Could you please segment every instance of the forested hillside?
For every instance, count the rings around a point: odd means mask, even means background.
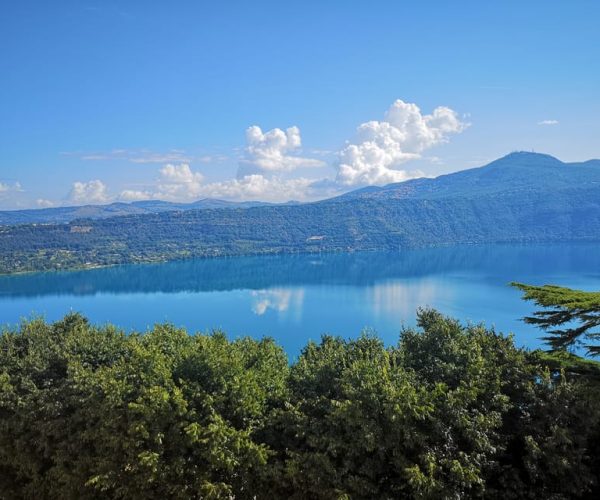
[[[384,250],[444,245],[513,242],[591,241],[600,239],[600,167],[593,161],[578,166],[549,161],[546,156],[529,154],[518,154],[487,166],[430,180],[412,181],[413,188],[407,183],[363,191],[330,200],[310,204],[254,207],[243,209],[209,209],[126,216],[95,220],[83,219],[66,224],[24,225],[0,228],[0,273],[111,265],[124,263],[154,262],[194,257],[305,252],[341,252],[365,250]],[[425,191],[413,189],[415,185],[429,185]]]

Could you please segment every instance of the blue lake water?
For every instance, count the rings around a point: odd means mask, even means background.
[[[374,329],[389,344],[396,343],[402,325],[414,326],[416,308],[429,305],[464,321],[484,322],[502,332],[514,332],[517,344],[533,348],[541,346],[539,330],[521,322],[520,318],[533,310],[533,304],[523,302],[518,291],[508,286],[510,280],[536,284],[556,284],[589,290],[600,290],[600,244],[559,244],[553,245],[519,246],[504,245],[442,248],[386,253],[367,253],[277,256],[184,261],[152,265],[132,265],[85,271],[46,273],[0,277],[0,323],[14,325],[22,318],[40,314],[52,322],[72,310],[81,312],[95,323],[113,323],[128,331],[149,329],[154,323],[170,322],[194,332],[220,328],[231,336],[273,337],[294,357],[310,338],[316,340],[324,333],[353,337],[366,327]]]

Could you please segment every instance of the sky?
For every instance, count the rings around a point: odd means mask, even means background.
[[[515,150],[535,150],[572,162],[600,157],[600,2],[594,0],[416,1],[191,1],[153,2],[128,0],[22,1],[1,4],[0,30],[0,209],[34,208],[151,199],[186,202],[208,197],[232,200],[305,201],[324,198],[367,185],[380,185],[422,176],[433,176],[479,166]]]

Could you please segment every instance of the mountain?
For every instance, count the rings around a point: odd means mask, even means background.
[[[514,152],[482,167],[457,172],[433,178],[421,178],[379,187],[372,186],[345,194],[330,201],[344,201],[350,199],[417,199],[428,200],[447,198],[466,198],[470,199],[486,196],[505,195],[511,193],[545,192],[583,187],[587,184],[600,184],[600,160],[591,160],[580,163],[565,163],[549,155],[526,152]]]
[[[74,220],[83,218],[96,219],[127,215],[137,215],[163,212],[168,211],[180,211],[210,208],[247,208],[257,206],[272,205],[265,202],[232,202],[209,198],[190,203],[174,203],[157,200],[147,200],[128,203],[118,202],[105,205],[92,205],[20,210],[0,211],[0,225],[10,225],[39,223],[43,224],[52,223],[67,223]]]
[[[362,189],[329,200],[297,205],[258,206],[246,208],[206,208],[199,210],[171,211],[97,219],[82,219],[63,224],[6,226],[0,229],[0,272],[11,272],[100,266],[126,263],[155,262],[196,257],[212,257],[233,255],[388,250],[446,245],[510,242],[600,241],[600,160],[567,164],[547,155],[531,153],[513,153],[483,167],[449,174],[433,179],[418,179],[377,188]]]

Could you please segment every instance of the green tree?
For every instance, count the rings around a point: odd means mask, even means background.
[[[564,359],[516,348],[512,340],[480,325],[464,325],[433,310],[421,310],[416,328],[402,330],[398,345],[389,347],[368,331],[353,341],[325,335],[319,343],[309,343],[291,366],[282,349],[271,340],[229,339],[221,332],[193,335],[170,325],[157,325],[146,334],[125,334],[112,326],[96,327],[75,313],[51,325],[37,318],[0,334],[0,498],[130,499],[393,498],[435,499],[476,498],[537,499],[598,498],[600,467],[600,390],[598,362],[578,362],[579,372],[563,370]]]
[[[62,321],[49,325],[40,320],[23,323],[18,331],[7,331],[0,338],[0,498],[213,498],[248,498],[255,475],[259,475],[269,456],[269,449],[252,437],[285,393],[285,381],[288,365],[284,352],[269,339],[258,341],[243,339],[231,342],[222,334],[192,336],[169,325],[159,325],[145,335],[126,335],[112,327],[94,328],[80,315],[69,315]]]
[[[590,492],[596,478],[588,452],[590,436],[585,426],[598,424],[597,414],[584,409],[589,400],[582,398],[578,388],[562,377],[554,377],[523,350],[515,348],[512,339],[478,325],[465,326],[432,310],[421,310],[418,316],[418,329],[404,329],[397,347],[386,348],[378,338],[368,334],[351,341],[327,336],[318,344],[310,343],[292,367],[289,382],[289,403],[271,422],[271,434],[264,439],[276,453],[265,489],[278,498],[499,498],[576,498]]]
[[[595,342],[600,340],[600,331],[591,331],[595,328],[600,326],[600,292],[589,292],[551,285],[536,286],[519,283],[512,283],[512,285],[524,292],[523,299],[532,301],[538,306],[544,308],[524,318],[525,322],[538,326],[549,334],[544,339],[554,351],[563,351],[585,340]],[[600,346],[592,344],[585,345],[588,354],[595,356],[600,355]]]

